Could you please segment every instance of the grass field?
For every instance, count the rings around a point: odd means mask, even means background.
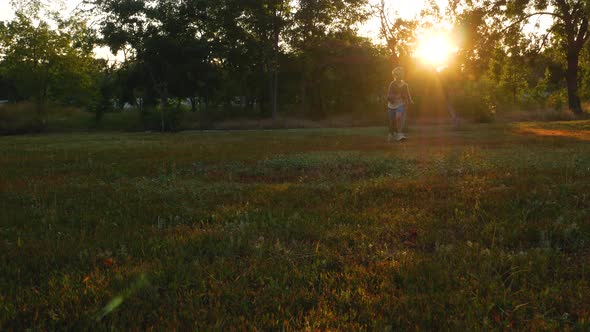
[[[0,330],[264,330],[523,330],[589,330],[590,322],[590,122],[467,126],[456,132],[436,126],[414,128],[405,144],[386,144],[384,128],[158,134],[82,134],[0,137]]]

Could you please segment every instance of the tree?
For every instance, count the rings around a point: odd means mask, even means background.
[[[215,11],[215,2],[206,0],[183,1],[165,0],[91,0],[90,4],[94,5],[94,11],[104,16],[100,24],[103,44],[108,45],[113,53],[124,50],[130,54],[129,60],[133,65],[126,64],[126,69],[132,69],[130,78],[140,76],[140,80],[133,80],[138,86],[129,87],[129,90],[156,91],[160,100],[161,130],[165,130],[167,126],[165,113],[168,107],[169,97],[186,98],[193,98],[202,82],[207,80],[207,70],[215,59],[210,46],[216,42],[215,34],[209,29],[214,21],[211,16]]]
[[[331,65],[330,54],[334,39],[339,33],[343,36],[350,35],[356,24],[365,20],[369,15],[366,0],[299,0],[294,2],[295,11],[293,15],[293,25],[289,32],[289,43],[293,51],[299,58],[301,63],[299,103],[302,113],[306,113],[313,109],[315,114],[320,117],[324,115],[325,98],[323,90],[322,79]]]
[[[18,7],[15,19],[0,26],[0,52],[2,56],[1,72],[3,77],[15,86],[15,94],[11,99],[18,100],[30,100],[36,103],[38,112],[41,116],[45,106],[48,101],[80,106],[90,104],[95,96],[95,74],[100,71],[100,63],[94,59],[92,51],[92,32],[84,22],[74,17],[65,20],[55,16],[56,28],[52,28],[47,21],[39,19],[34,5],[38,2],[32,1],[30,7]]]
[[[262,103],[262,112],[266,109],[267,100],[273,119],[278,119],[278,94],[280,58],[284,52],[280,42],[284,40],[287,29],[291,23],[291,7],[288,0],[256,0],[244,1],[228,0],[232,5],[224,8],[237,16],[230,22],[226,21],[222,29],[230,39],[224,41],[232,45],[226,45],[232,54],[228,58],[230,67],[239,67],[253,76],[249,83],[260,84],[257,88],[259,99]],[[237,54],[242,54],[244,58],[240,59],[231,56]],[[242,50],[237,51],[235,44]]]
[[[514,24],[527,21],[529,18],[540,15],[546,15],[553,18],[553,24],[550,31],[552,32],[556,42],[566,56],[566,64],[567,68],[565,76],[567,84],[568,100],[568,104],[571,111],[578,115],[582,114],[581,103],[578,90],[579,86],[580,54],[590,38],[589,24],[590,18],[590,2],[583,0],[554,0],[546,1],[520,1],[514,5],[507,6],[506,11],[509,17],[513,17]]]
[[[590,18],[590,3],[585,0],[525,0],[509,1],[503,0],[494,2],[490,1],[453,0],[451,8],[460,8],[459,4],[478,4],[477,9],[481,15],[480,25],[486,23],[486,19],[494,21],[494,33],[501,35],[509,38],[523,29],[523,25],[529,22],[531,18],[542,16],[552,17],[552,24],[547,34],[560,49],[565,56],[566,64],[565,78],[567,83],[568,103],[570,110],[574,113],[580,115],[582,111],[578,90],[579,86],[580,54],[590,38],[589,24]]]
[[[2,68],[3,75],[15,86],[17,95],[14,99],[30,99],[38,104],[38,113],[42,112],[49,93],[49,87],[55,78],[54,73],[59,65],[57,43],[57,35],[49,27],[47,23],[42,22],[35,26],[31,20],[22,13],[18,12],[15,19],[0,27],[0,43],[3,55]]]
[[[379,17],[380,21],[380,36],[385,39],[388,47],[391,53],[391,63],[393,67],[398,66],[403,62],[402,58],[406,59],[411,55],[410,47],[415,41],[415,33],[418,26],[418,22],[414,20],[407,20],[400,18],[391,21],[389,12],[387,10],[385,0],[381,0],[379,4],[372,7],[374,11]],[[439,7],[435,4],[432,4],[434,11]]]

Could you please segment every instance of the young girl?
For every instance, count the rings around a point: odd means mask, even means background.
[[[388,104],[389,130],[388,141],[391,141],[395,138],[398,142],[406,138],[405,134],[402,132],[405,126],[406,112],[406,105],[414,103],[410,93],[408,84],[403,79],[404,75],[404,71],[402,67],[397,67],[392,71],[393,79],[389,86],[388,97]]]

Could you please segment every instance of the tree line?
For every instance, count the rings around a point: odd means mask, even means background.
[[[130,105],[145,117],[155,114],[160,129],[171,129],[181,112],[195,112],[203,124],[217,117],[269,117],[275,119],[282,115],[319,119],[341,114],[380,114],[392,66],[404,65],[416,91],[417,113],[435,112],[448,90],[461,115],[488,118],[496,111],[517,107],[525,108],[568,107],[574,114],[583,114],[582,101],[590,95],[590,59],[588,52],[590,5],[582,0],[525,1],[451,0],[444,11],[431,0],[417,19],[403,19],[387,12],[384,4],[375,6],[365,0],[88,0],[73,14],[67,17],[36,0],[14,1],[15,19],[0,23],[0,97],[15,102],[29,101],[41,116],[48,104],[79,107],[94,113],[98,121],[107,113]],[[444,19],[452,24],[459,50],[441,74],[411,57],[417,34]],[[380,17],[382,37],[388,42],[380,43],[359,34],[358,27],[371,17]],[[114,54],[123,53],[125,60],[117,63],[94,58],[95,46],[107,46]],[[523,27],[542,15],[551,18],[551,26],[546,32],[534,33]]]

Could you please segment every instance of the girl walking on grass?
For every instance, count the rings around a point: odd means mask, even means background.
[[[414,103],[407,83],[403,80],[404,76],[404,71],[402,67],[397,67],[392,71],[393,81],[390,83],[387,96],[388,104],[389,129],[388,140],[390,142],[394,139],[400,141],[406,138],[405,134],[403,132],[405,128],[406,112],[407,105]]]

